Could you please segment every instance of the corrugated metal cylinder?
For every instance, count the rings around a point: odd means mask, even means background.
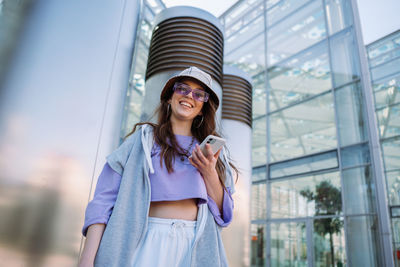
[[[238,69],[230,66],[224,66],[223,93],[222,119],[227,119],[234,120],[245,123],[250,127],[252,126],[252,88],[249,76]]]
[[[242,71],[234,67],[228,66],[224,66],[223,94],[222,107],[222,118],[221,122],[223,134],[227,140],[227,145],[235,165],[240,171],[239,179],[236,185],[236,192],[233,196],[235,205],[234,214],[234,219],[229,227],[221,233],[228,256],[230,266],[250,266],[250,205],[251,183],[251,173],[252,169],[251,160],[251,153],[252,133],[251,129],[252,121],[252,89],[250,77]]]
[[[179,6],[166,9],[157,15],[151,41],[146,72],[145,97],[141,119],[146,120],[154,111],[159,102],[160,93],[165,82],[173,75],[178,73],[189,66],[195,66],[210,74],[213,80],[213,86],[220,99],[222,98],[222,79],[223,57],[223,49],[224,39],[222,26],[217,18],[205,11],[197,8],[184,6]],[[216,116],[220,119],[220,108]]]

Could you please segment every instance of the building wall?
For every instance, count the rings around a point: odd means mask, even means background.
[[[123,103],[129,78],[137,22],[140,9],[139,1],[132,0],[112,1],[50,1],[44,0],[34,1],[26,14],[7,8],[19,6],[16,1],[2,0],[1,5],[1,18],[28,15],[22,19],[21,31],[5,70],[0,90],[0,259],[0,266],[76,266],[83,238],[81,233],[86,205],[93,194],[95,184],[105,161],[105,156],[118,145],[123,111]],[[7,39],[18,38],[9,32]],[[17,1],[22,5],[28,1]]]

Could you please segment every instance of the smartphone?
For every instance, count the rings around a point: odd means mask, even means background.
[[[212,135],[208,135],[203,141],[200,145],[200,148],[203,154],[206,156],[206,144],[209,144],[213,153],[213,155],[215,155],[221,147],[225,144],[226,140],[220,137],[219,137]]]

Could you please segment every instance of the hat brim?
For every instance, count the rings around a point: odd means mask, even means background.
[[[172,94],[172,88],[176,81],[180,79],[185,78],[196,80],[199,84],[201,84],[204,89],[210,94],[210,96],[216,104],[216,108],[218,108],[219,104],[219,99],[218,97],[212,89],[201,81],[191,76],[181,75],[177,75],[172,77],[165,83],[160,96],[160,100],[164,100],[162,99],[168,100]]]

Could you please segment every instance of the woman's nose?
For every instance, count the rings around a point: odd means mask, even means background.
[[[194,92],[193,91],[189,92],[186,96],[186,97],[190,97],[190,98],[194,99],[192,93]]]

